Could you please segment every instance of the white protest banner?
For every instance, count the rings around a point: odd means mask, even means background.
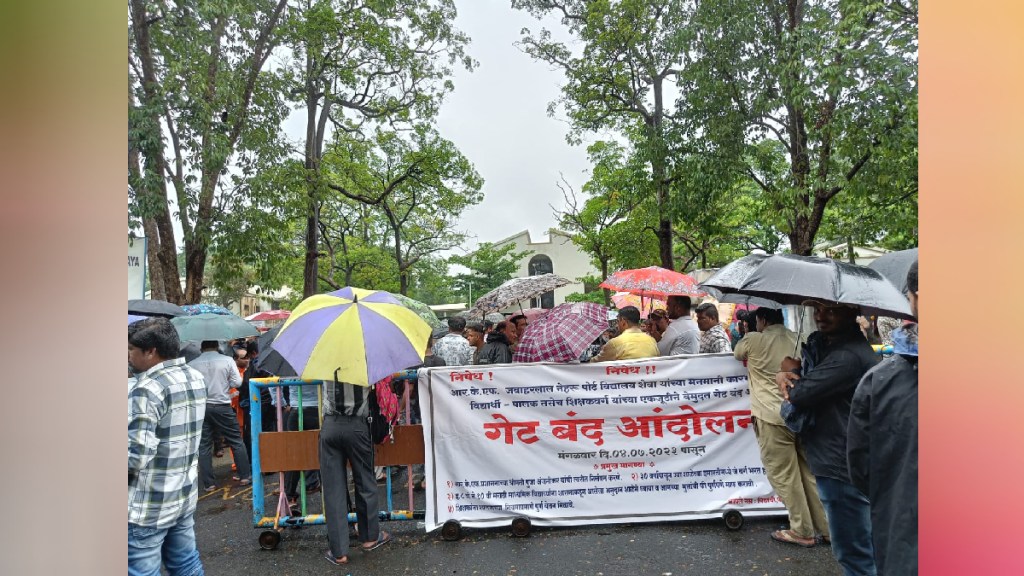
[[[141,299],[145,298],[145,278],[146,256],[146,238],[133,238],[129,237],[128,242],[128,299]]]
[[[453,519],[468,527],[501,526],[522,515],[538,526],[644,522],[717,517],[731,508],[749,516],[775,515],[786,511],[765,477],[751,421],[747,371],[730,353],[591,364],[519,364],[420,369],[419,392],[424,429],[428,494],[425,528],[430,531]]]

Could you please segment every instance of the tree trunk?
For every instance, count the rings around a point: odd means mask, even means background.
[[[668,215],[669,188],[666,179],[666,166],[667,156],[662,138],[663,100],[663,85],[661,77],[655,79],[653,83],[654,109],[654,115],[648,122],[650,140],[648,146],[651,150],[652,177],[655,185],[658,205],[659,226],[656,234],[659,241],[659,255],[661,262],[661,267],[671,270],[675,269],[674,262],[672,228],[672,220]]]
[[[325,94],[322,108],[318,107],[320,103],[319,86],[312,76],[314,69],[313,56],[307,52],[306,65],[306,93],[307,123],[304,166],[306,170],[307,200],[307,221],[303,289],[303,297],[307,298],[319,293],[319,221],[320,201],[319,196],[320,182],[319,171],[328,116],[330,108],[330,101]],[[351,284],[346,280],[346,286]]]
[[[608,278],[608,258],[601,258],[600,262],[602,277],[602,281]],[[607,288],[603,288],[604,299],[604,303],[606,307],[611,307],[611,291]]]
[[[156,279],[162,279],[163,293],[167,301],[178,304],[182,303],[184,298],[180,284],[177,263],[177,251],[169,212],[166,206],[168,196],[164,177],[166,166],[164,155],[160,116],[158,85],[149,34],[149,20],[144,0],[132,0],[130,6],[133,33],[142,70],[142,87],[141,104],[146,111],[146,122],[155,130],[159,131],[156,138],[148,138],[141,143],[140,154],[144,158],[146,170],[155,177],[141,179],[142,183],[151,180],[155,186],[155,190],[148,187],[137,192],[143,196],[153,196],[153,206],[161,206],[152,217],[156,232],[153,239],[158,265],[152,268],[153,274],[152,287]]]
[[[159,261],[158,253],[160,245],[160,241],[156,223],[152,218],[143,217],[143,229],[147,242],[147,256],[148,274],[151,293],[150,295],[151,299],[163,300],[167,300],[165,282],[163,274],[163,269]]]

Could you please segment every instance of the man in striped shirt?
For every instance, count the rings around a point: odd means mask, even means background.
[[[324,384],[323,409],[324,417],[320,434],[319,457],[324,500],[324,512],[330,547],[323,556],[334,565],[348,564],[348,473],[346,462],[350,463],[354,486],[358,533],[363,542],[361,546],[363,551],[369,551],[389,542],[392,535],[380,529],[377,483],[374,474],[374,448],[370,435],[368,420],[369,410],[368,397],[375,392],[372,388],[328,380]]]
[[[159,575],[162,563],[170,576],[191,576],[204,574],[195,542],[193,517],[197,501],[197,475],[198,451],[206,405],[206,388],[202,375],[186,365],[184,359],[178,357],[179,341],[176,329],[167,319],[153,318],[133,323],[128,330],[128,358],[130,367],[138,374],[138,381],[129,393],[128,457],[128,576]]]

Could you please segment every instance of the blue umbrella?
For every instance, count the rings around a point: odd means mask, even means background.
[[[194,316],[200,314],[234,315],[231,311],[221,306],[203,303],[198,304],[188,304],[181,307],[189,316]]]
[[[129,325],[140,320],[147,318],[148,317],[144,316],[128,314],[128,323]]]

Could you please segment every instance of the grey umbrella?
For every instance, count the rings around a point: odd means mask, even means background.
[[[918,260],[918,248],[911,249],[888,253],[876,259],[867,265],[868,267],[879,272],[883,276],[891,282],[903,293],[907,292],[906,277],[908,272],[912,264]]]
[[[573,283],[569,280],[551,273],[515,278],[511,279],[477,299],[473,308],[466,312],[473,317],[483,317],[486,313],[496,311],[540,295],[558,288]]]
[[[208,314],[189,316],[172,317],[171,322],[177,330],[181,340],[193,340],[197,341],[212,340],[228,340],[259,335],[258,331],[251,324],[236,316],[232,315]]]
[[[778,301],[743,294],[733,293],[723,293],[718,289],[710,287],[705,287],[708,294],[717,300],[722,303],[742,304],[746,305],[776,309],[779,309],[783,306]]]
[[[801,256],[786,254],[765,255],[753,254],[739,259],[723,267],[700,286],[714,288],[724,293],[740,294],[773,300],[781,304],[800,304],[805,300],[812,299],[860,306],[863,314],[913,319],[907,298],[887,280],[873,269],[826,258]]]
[[[128,302],[128,313],[132,315],[155,317],[163,317],[170,318],[187,315],[187,312],[179,306],[162,300],[144,299],[130,299]]]

